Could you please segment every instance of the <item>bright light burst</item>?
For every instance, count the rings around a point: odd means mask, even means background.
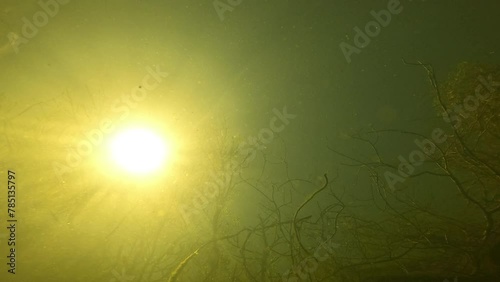
[[[128,172],[136,174],[147,174],[156,171],[164,164],[166,159],[169,155],[169,148],[164,140],[150,130],[137,128],[139,129],[130,129],[118,134],[110,144],[110,150],[112,159],[122,168]]]

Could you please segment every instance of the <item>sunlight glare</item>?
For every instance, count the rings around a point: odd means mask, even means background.
[[[149,130],[143,129],[130,129],[118,134],[111,143],[110,148],[112,159],[121,167],[128,172],[136,174],[145,174],[150,173],[160,168],[164,163],[169,153],[169,149],[164,140]]]

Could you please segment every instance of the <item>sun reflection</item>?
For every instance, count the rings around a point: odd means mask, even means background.
[[[116,135],[116,136],[110,143],[110,151],[111,157],[118,166],[130,173],[141,175],[152,173],[162,167],[170,156],[170,148],[165,140],[150,130],[142,128],[135,128],[126,130]]]

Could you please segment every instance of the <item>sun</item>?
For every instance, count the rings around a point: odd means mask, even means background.
[[[152,131],[144,128],[135,128],[123,131],[117,135],[110,143],[110,151],[111,157],[119,167],[130,173],[141,175],[152,173],[161,168],[170,154],[170,149],[166,141]]]

